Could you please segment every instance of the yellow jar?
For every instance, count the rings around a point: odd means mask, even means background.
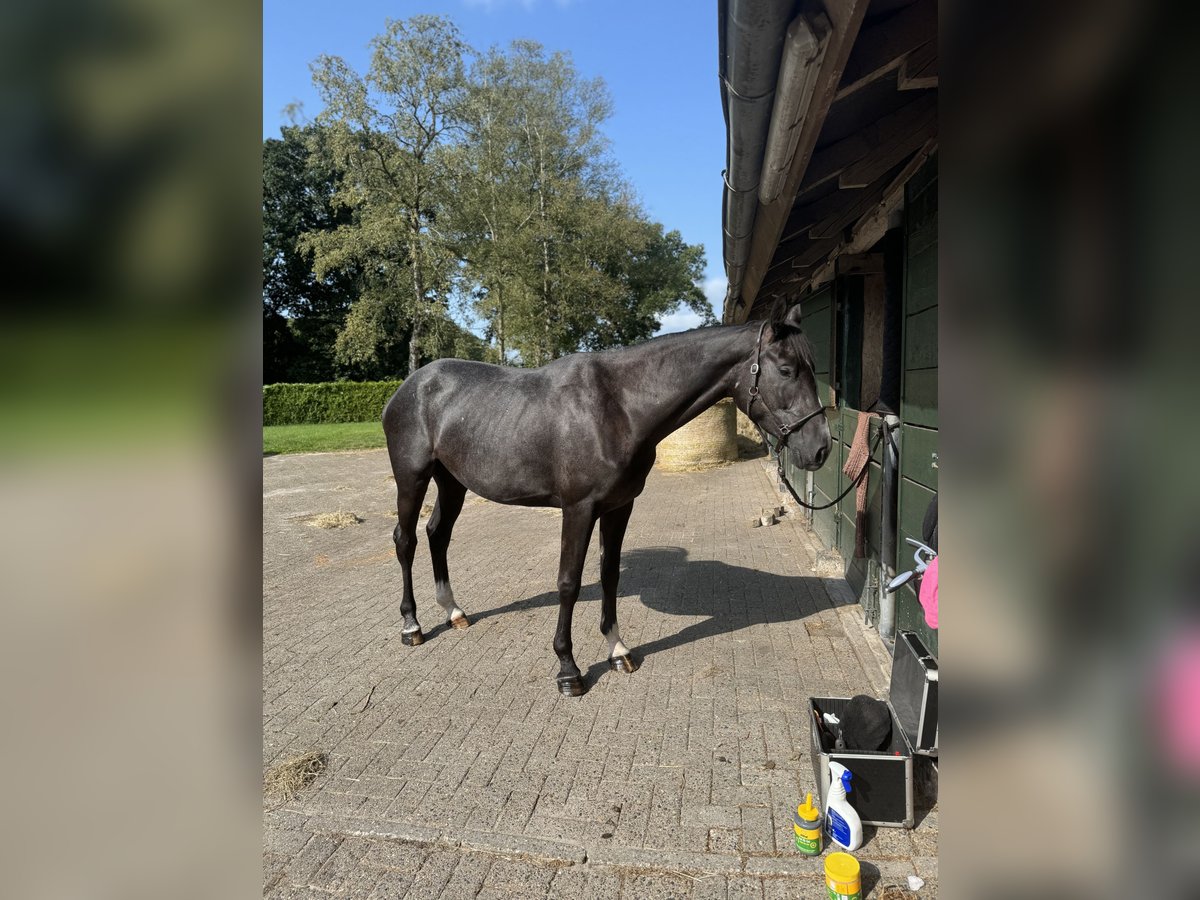
[[[830,853],[825,862],[825,873],[827,892],[827,900],[861,900],[861,881],[860,864],[854,856],[843,852]]]

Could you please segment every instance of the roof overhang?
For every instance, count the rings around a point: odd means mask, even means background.
[[[902,202],[904,185],[937,146],[937,0],[830,0],[823,5],[800,3],[795,17],[819,23],[825,44],[818,72],[809,73],[804,104],[793,123],[771,122],[770,133],[785,132],[791,124],[793,152],[779,194],[769,202],[757,191],[752,230],[740,247],[726,231],[725,266],[731,277],[722,320],[734,324],[758,317],[776,297],[793,297],[834,277],[840,256],[850,258],[873,246],[888,228],[888,222]],[[772,112],[785,108],[780,96],[801,84],[804,72],[789,71],[785,48]],[[731,161],[762,137],[741,133],[730,121],[727,104],[727,140]],[[724,13],[721,17],[722,76],[728,80],[725,50],[736,38],[727,31],[740,27],[736,17]],[[731,198],[727,182],[726,209]],[[774,48],[780,41],[763,41]]]

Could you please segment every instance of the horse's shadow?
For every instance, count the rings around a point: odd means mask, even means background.
[[[617,609],[618,623],[627,604],[639,601],[656,613],[704,617],[671,634],[630,648],[640,661],[660,652],[708,638],[729,634],[757,624],[794,621],[835,605],[846,605],[825,591],[819,578],[780,575],[711,560],[688,561],[687,550],[677,547],[653,547],[623,552]],[[581,591],[572,630],[597,626],[599,610],[589,605],[602,597],[598,582],[585,585]],[[551,591],[470,616],[474,622],[513,611],[558,605],[558,591]],[[591,665],[585,678],[592,685],[608,671],[607,659]]]

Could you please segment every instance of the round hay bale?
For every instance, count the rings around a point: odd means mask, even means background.
[[[745,458],[752,458],[764,455],[766,451],[766,446],[757,427],[745,414],[737,409],[736,416],[736,439],[740,455]]]
[[[739,454],[736,426],[736,409],[731,398],[720,401],[693,420],[667,437],[658,445],[656,464],[660,469],[667,471],[696,471],[724,465],[737,459]]]

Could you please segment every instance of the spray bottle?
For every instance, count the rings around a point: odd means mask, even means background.
[[[852,773],[841,764],[831,760],[829,764],[830,772],[830,782],[825,819],[826,825],[826,833],[832,842],[851,852],[859,848],[862,842],[863,832],[860,816],[847,799],[847,793],[851,791]]]

